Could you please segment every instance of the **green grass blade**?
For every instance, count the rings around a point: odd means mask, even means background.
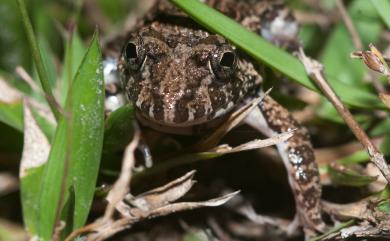
[[[377,179],[377,177],[374,177],[365,175],[361,175],[351,170],[339,170],[329,165],[328,166],[327,170],[331,179],[332,183],[332,184],[356,187],[360,187],[365,186],[371,183]]]
[[[30,236],[37,235],[38,225],[37,219],[38,221],[39,206],[38,208],[40,186],[48,156],[50,149],[50,145],[48,139],[43,132],[33,114],[31,107],[26,100],[23,107],[24,133],[23,150],[20,168],[20,174],[21,200],[23,212],[23,221]]]
[[[51,109],[53,113],[58,121],[61,115],[56,105],[54,96],[53,95],[50,84],[48,74],[45,68],[40,51],[39,50],[38,44],[33,31],[32,25],[28,16],[25,4],[23,0],[17,0],[18,7],[21,14],[23,23],[32,54],[41,83],[43,89],[46,95],[46,98]]]
[[[22,103],[18,101],[19,102],[11,103],[5,103],[0,101],[0,122],[2,122],[14,128],[19,131],[23,132],[23,120],[22,107]]]
[[[380,15],[385,23],[388,29],[390,29],[390,1],[386,0],[371,0],[372,4],[373,4]]]
[[[68,226],[65,230],[71,230],[81,226],[85,223],[93,197],[99,167],[103,141],[104,121],[104,87],[102,71],[101,52],[96,33],[91,44],[79,68],[69,91],[65,107],[65,117],[61,118],[55,135],[52,143],[52,147],[45,172],[45,176],[41,186],[39,208],[39,237],[45,240],[50,240],[55,226],[55,220],[61,216],[66,217]],[[60,213],[65,203],[74,203],[73,209],[67,209],[68,213]]]
[[[345,222],[337,224],[338,225],[334,227],[330,229],[330,230],[323,234],[314,238],[313,238],[308,241],[318,241],[322,240],[329,235],[330,235],[339,231],[344,228],[348,227],[354,224],[355,222],[355,220],[350,220]]]
[[[77,69],[81,62],[86,51],[86,48],[83,43],[77,31],[75,31],[69,35],[71,36],[65,42],[65,54],[63,63],[64,63],[62,70],[61,79],[59,84],[61,93],[60,102],[63,106],[65,104],[67,92],[76,73]]]
[[[110,114],[105,122],[104,147],[104,151],[109,153],[118,151],[123,150],[126,146],[131,140],[133,136],[133,122],[135,119],[135,113],[133,105],[125,105],[116,110]]]
[[[225,37],[254,58],[277,70],[306,87],[313,90],[318,91],[318,89],[311,81],[307,75],[305,69],[298,59],[279,48],[266,41],[256,34],[245,29],[240,24],[209,7],[197,0],[172,0],[170,1],[191,16],[196,21],[208,29]],[[346,85],[336,80],[329,79],[330,83],[342,100],[352,106],[364,108],[384,108],[378,97],[366,91],[361,90],[353,86]]]
[[[23,24],[20,20],[20,16],[16,14],[18,10],[15,0],[1,0],[0,9],[0,63],[1,69],[13,74],[16,65],[22,65],[25,69],[30,70],[32,62],[30,52],[27,44],[26,43],[26,36],[23,28]]]
[[[49,84],[52,90],[56,85],[57,77],[56,69],[54,63],[54,59],[55,59],[52,51],[47,41],[47,40],[42,37],[38,37],[38,41],[39,51],[40,51],[44,67],[47,73],[48,77]]]

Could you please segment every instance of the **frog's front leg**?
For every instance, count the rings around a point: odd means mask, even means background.
[[[249,115],[245,122],[269,137],[276,133],[284,132],[295,129],[294,136],[287,141],[277,145],[278,150],[282,158],[288,173],[288,179],[293,192],[296,204],[297,216],[305,231],[313,230],[324,231],[325,225],[321,216],[321,204],[320,206],[321,190],[318,168],[315,161],[314,152],[307,129],[302,126],[289,112],[270,97],[266,96],[260,105]]]

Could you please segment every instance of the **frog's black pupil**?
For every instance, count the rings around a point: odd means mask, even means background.
[[[131,59],[136,58],[137,58],[138,54],[137,53],[137,48],[135,44],[133,43],[128,43],[128,45],[126,47],[126,57]]]
[[[234,53],[232,52],[225,52],[222,57],[220,61],[220,65],[224,67],[232,67],[234,65],[235,57]]]

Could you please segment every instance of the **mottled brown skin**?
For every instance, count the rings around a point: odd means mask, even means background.
[[[294,136],[278,147],[285,157],[284,163],[289,174],[289,179],[290,185],[294,194],[296,205],[302,226],[307,229],[314,229],[319,231],[323,231],[325,226],[322,220],[320,203],[321,193],[321,189],[318,168],[315,159],[313,148],[310,141],[310,137],[308,132],[289,112],[270,97],[266,97],[259,106],[265,119],[272,130],[278,132],[285,132],[295,129]]]
[[[213,120],[230,111],[252,90],[261,83],[261,77],[256,71],[254,66],[243,58],[239,58],[234,46],[230,45],[226,40],[219,36],[210,34],[203,30],[193,28],[194,23],[177,25],[169,23],[153,22],[130,36],[129,41],[131,45],[136,44],[145,56],[139,62],[134,64],[134,69],[126,68],[126,53],[122,57],[120,66],[125,76],[125,88],[131,101],[138,107],[140,115],[160,124],[178,127],[187,127],[202,124]],[[219,62],[223,59],[223,55],[231,67],[224,68]]]
[[[220,120],[241,104],[245,99],[252,98],[259,91],[262,78],[254,61],[238,50],[222,37],[209,33],[190,19],[183,13],[165,1],[160,1],[142,26],[131,33],[120,60],[119,67],[123,75],[123,80],[127,95],[137,108],[138,116],[142,123],[161,131],[178,133],[185,129],[197,130],[211,122]],[[294,136],[278,148],[284,158],[284,162],[289,174],[289,180],[294,194],[299,220],[306,230],[322,231],[324,226],[321,216],[319,175],[308,133],[286,110],[268,96],[259,107],[270,129],[275,132],[282,132],[297,128]],[[208,0],[206,3],[240,22],[250,30],[261,34],[274,43],[285,48],[293,48],[296,44],[297,26],[289,11],[279,1],[231,0]]]

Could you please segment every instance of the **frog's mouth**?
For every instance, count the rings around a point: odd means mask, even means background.
[[[219,125],[224,121],[225,121],[228,115],[225,115],[211,119],[208,119],[207,116],[203,117],[203,118],[191,121],[187,121],[182,123],[176,123],[164,121],[157,120],[144,113],[137,108],[136,113],[137,120],[142,124],[140,125],[146,126],[158,131],[172,134],[185,135],[201,134]]]
[[[140,101],[135,103],[137,110],[137,115],[142,117],[144,121],[152,122],[158,124],[159,126],[182,127],[190,127],[204,124],[212,121],[215,119],[219,119],[228,114],[234,109],[235,104],[231,101],[227,103],[222,101],[217,105],[212,105],[212,103],[205,100],[210,98],[203,98],[201,104],[191,99],[188,105],[184,105],[179,101],[167,101],[166,103],[150,102],[145,105],[145,102]]]
[[[143,117],[141,118],[148,121],[148,122],[152,122],[162,126],[181,127],[186,127],[203,124],[203,123],[208,122],[208,120],[207,116],[205,116],[201,118],[193,120],[189,120],[182,122],[175,122],[174,119],[170,119],[158,120],[156,119],[148,113],[146,113],[141,110],[137,108],[137,117],[139,116]]]

